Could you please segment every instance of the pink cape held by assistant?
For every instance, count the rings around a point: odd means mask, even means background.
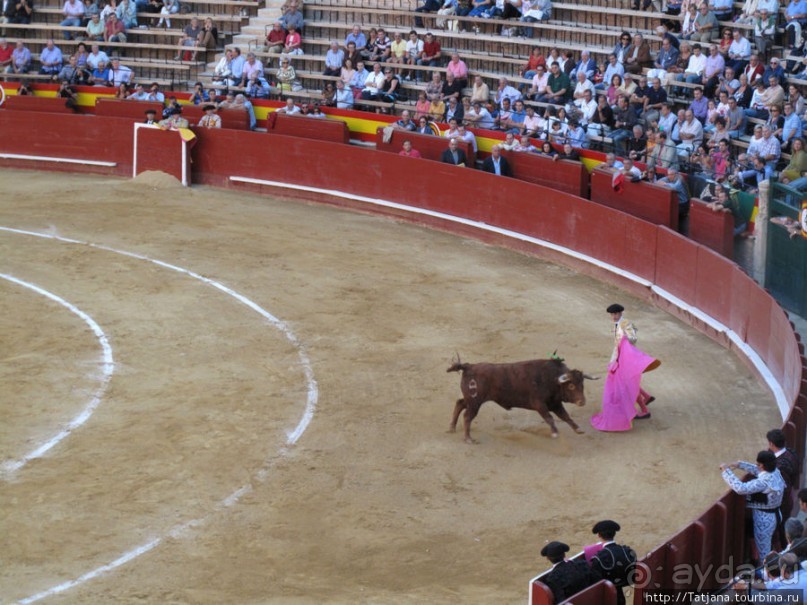
[[[591,418],[591,423],[593,427],[601,431],[626,431],[632,429],[632,420],[637,415],[635,405],[639,393],[642,373],[651,371],[659,366],[661,362],[646,354],[631,344],[624,336],[619,344],[618,363],[614,372],[609,371],[604,385],[602,411]]]

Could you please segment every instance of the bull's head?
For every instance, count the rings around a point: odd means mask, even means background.
[[[570,370],[560,375],[557,380],[560,389],[562,401],[575,404],[579,406],[585,405],[586,401],[584,390],[584,379],[597,380],[598,378],[585,374],[578,370]]]

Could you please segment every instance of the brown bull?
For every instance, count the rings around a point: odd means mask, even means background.
[[[579,406],[585,406],[584,379],[597,379],[578,370],[570,370],[561,359],[533,360],[507,364],[494,364],[486,363],[472,364],[456,362],[446,372],[462,371],[461,388],[463,397],[456,402],[450,427],[450,432],[455,432],[460,413],[464,410],[464,420],[465,442],[474,443],[470,436],[470,426],[485,401],[494,401],[505,409],[520,408],[536,410],[551,428],[552,437],[556,439],[558,431],[551,414],[553,413],[568,424],[579,434],[584,433],[564,409],[563,402],[573,403]]]

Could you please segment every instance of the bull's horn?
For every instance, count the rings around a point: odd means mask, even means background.
[[[599,380],[600,378],[600,377],[588,375],[589,374],[583,374],[584,379],[593,380]]]
[[[558,383],[561,384],[565,383],[570,381],[571,379],[567,372],[558,377]]]

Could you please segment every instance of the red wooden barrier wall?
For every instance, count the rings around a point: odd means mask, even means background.
[[[678,203],[677,194],[671,189],[660,185],[643,182],[636,182],[624,181],[622,192],[617,192],[613,189],[612,182],[613,173],[604,170],[596,169],[591,173],[591,199],[596,202],[622,211],[655,224],[666,226],[676,231],[678,227]]]
[[[441,155],[448,147],[448,139],[442,136],[426,135],[400,130],[394,130],[389,141],[384,143],[383,137],[384,127],[379,127],[376,131],[376,150],[398,154],[402,149],[404,140],[410,140],[413,148],[421,154],[422,158],[436,161],[440,161]],[[474,165],[476,156],[471,143],[460,141],[459,146],[465,153],[470,166]]]
[[[345,122],[336,119],[318,118],[311,118],[297,115],[291,116],[274,112],[269,117],[267,123],[270,133],[347,144],[350,140],[350,132]]]
[[[512,169],[514,178],[541,185],[582,197],[589,198],[589,174],[582,162],[563,160],[554,161],[547,157],[533,153],[515,152],[503,152],[502,156],[506,157]]]
[[[62,113],[74,114],[76,112],[66,106],[66,100],[62,98],[25,95],[21,96],[15,95],[11,95],[6,98],[4,106],[8,110],[35,112]]]
[[[706,202],[696,199],[692,199],[689,217],[689,237],[694,240],[729,258],[733,258],[734,240],[734,222],[733,217],[730,213],[718,212],[710,209]]]

